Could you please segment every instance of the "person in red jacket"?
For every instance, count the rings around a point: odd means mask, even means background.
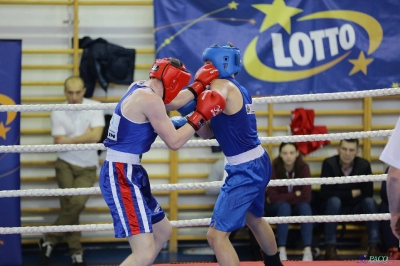
[[[268,187],[267,192],[267,203],[265,208],[267,216],[286,216],[297,215],[308,216],[312,215],[312,210],[310,205],[311,197],[311,185],[301,185],[299,186],[290,186]],[[310,172],[309,165],[303,161],[298,149],[296,143],[281,143],[279,147],[279,156],[273,162],[272,175],[271,179],[284,179],[305,178],[310,177]],[[301,223],[301,233],[304,247],[303,256],[303,261],[313,261],[311,249],[313,230],[313,223]],[[289,228],[289,224],[277,224],[277,242],[281,260],[287,260],[286,245]]]

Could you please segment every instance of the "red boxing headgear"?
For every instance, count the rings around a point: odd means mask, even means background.
[[[191,74],[187,71],[185,66],[177,67],[171,64],[170,60],[167,57],[162,59],[157,59],[150,70],[149,75],[150,78],[155,78],[162,81],[164,87],[163,100],[165,104],[169,103],[177,96],[181,89],[187,86],[191,78]]]

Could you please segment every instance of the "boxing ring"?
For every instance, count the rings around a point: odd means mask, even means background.
[[[400,88],[385,89],[353,92],[282,96],[257,98],[253,98],[253,104],[280,103],[352,99],[366,97],[374,97],[400,94]],[[297,142],[331,140],[338,140],[356,138],[367,138],[386,137],[390,136],[392,130],[379,130],[375,131],[367,131],[329,134],[311,135],[260,137],[261,143]],[[390,214],[364,214],[360,215],[312,216],[264,217],[270,224],[289,223],[299,223],[352,222],[379,220],[390,220]],[[321,178],[308,178],[285,180],[271,180],[268,186],[313,185],[383,181],[387,179],[385,174],[379,175],[349,176]],[[87,231],[113,231],[113,224],[89,224],[85,225],[46,226],[28,227],[0,227],[0,234],[24,234],[58,232]],[[103,144],[61,144],[56,145],[20,145],[0,146],[0,153],[48,152],[90,150],[106,150]],[[32,197],[55,196],[86,195],[101,194],[99,186],[90,188],[11,190],[0,191],[0,197]],[[47,111],[60,110],[100,110],[113,109],[116,105],[115,103],[107,104],[78,105],[72,104],[24,105],[0,105],[0,111],[7,112]],[[152,191],[195,190],[222,187],[223,181],[215,182],[202,182],[152,185]],[[357,265],[371,261],[316,261],[310,262],[288,261],[284,262],[284,266],[300,265],[318,265],[327,266],[340,264],[344,266]],[[178,228],[185,227],[208,226],[211,218],[171,221],[172,226]],[[218,146],[217,140],[190,140],[182,147]],[[209,263],[199,262],[197,263],[175,263],[173,264],[205,266],[218,265],[218,263]],[[153,143],[152,148],[164,148],[168,147],[161,140]],[[240,262],[244,266],[262,266],[263,262]],[[382,262],[371,262],[374,263],[400,265],[400,261],[389,261]],[[154,264],[160,266],[164,266],[172,264]]]

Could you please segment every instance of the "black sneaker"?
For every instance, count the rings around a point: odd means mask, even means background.
[[[39,242],[40,254],[40,265],[42,266],[46,266],[50,265],[50,256],[53,249],[53,245],[49,242],[44,242],[46,241],[42,238]]]
[[[73,262],[72,266],[87,266],[86,264],[83,260],[83,253],[76,253],[72,255],[72,262]]]

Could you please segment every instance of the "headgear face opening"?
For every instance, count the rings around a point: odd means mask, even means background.
[[[191,78],[191,74],[187,71],[185,66],[177,67],[171,64],[170,60],[167,57],[162,59],[157,59],[150,70],[149,75],[150,78],[155,78],[162,81],[164,87],[163,100],[165,104],[168,104],[177,96],[181,89],[187,86]]]
[[[202,56],[203,61],[209,60],[218,69],[219,73],[219,77],[222,78],[230,76],[233,74],[237,74],[241,69],[242,65],[241,57],[241,53],[239,49],[235,47],[227,46],[212,46],[205,49]]]

